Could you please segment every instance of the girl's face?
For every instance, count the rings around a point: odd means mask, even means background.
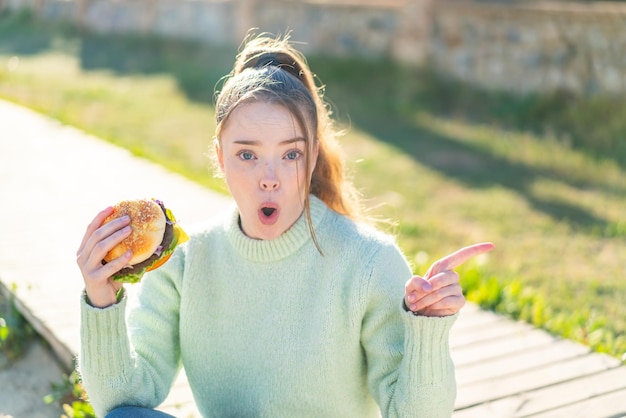
[[[219,164],[223,172],[229,189],[240,211],[243,232],[250,238],[267,240],[277,238],[297,221],[304,209],[306,173],[305,163],[306,143],[303,132],[287,109],[279,105],[260,102],[254,102],[241,105],[233,110],[221,131],[221,136],[216,150]],[[317,155],[317,149],[312,159],[312,172]]]

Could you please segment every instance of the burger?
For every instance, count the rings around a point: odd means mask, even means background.
[[[176,246],[188,240],[188,236],[176,222],[175,218],[171,211],[164,206],[163,202],[155,199],[123,200],[113,206],[113,213],[103,221],[103,225],[115,219],[128,215],[130,219],[131,234],[107,253],[101,263],[105,264],[119,257],[127,251],[132,251],[133,255],[128,264],[112,276],[115,281],[126,283],[138,283],[144,274],[161,266],[170,258]]]

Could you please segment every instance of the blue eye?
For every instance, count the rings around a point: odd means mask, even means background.
[[[285,157],[288,160],[295,160],[299,159],[302,155],[301,151],[297,150],[293,150],[293,151],[288,152]]]
[[[247,161],[254,159],[254,154],[248,151],[242,151],[238,153],[238,154],[241,159]]]

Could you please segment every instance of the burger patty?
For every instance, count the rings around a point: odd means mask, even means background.
[[[162,203],[157,201],[157,202],[163,211],[166,217],[166,225],[163,239],[159,247],[164,251],[168,249],[173,239],[174,234],[173,231],[174,230],[172,221],[168,217],[165,209]],[[132,266],[124,268],[115,274],[127,274],[144,269],[144,268],[148,267],[162,256],[155,253],[153,253],[149,258],[143,261]]]

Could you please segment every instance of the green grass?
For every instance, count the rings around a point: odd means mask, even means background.
[[[34,331],[18,310],[12,293],[13,289],[10,291],[0,284],[0,370],[8,366],[23,354],[31,342],[34,335]]]
[[[398,220],[397,226],[391,228],[417,273],[423,273],[432,261],[470,243],[489,240],[498,246],[494,252],[471,262],[461,269],[466,295],[483,306],[517,317],[620,358],[626,350],[626,219],[623,212],[626,205],[626,101],[618,97],[579,98],[560,92],[538,96],[517,97],[500,92],[483,91],[440,77],[429,69],[406,69],[387,62],[311,56],[310,64],[325,86],[341,126],[349,129],[342,139],[352,177],[376,216]],[[207,153],[214,130],[212,99],[214,84],[230,69],[236,49],[154,38],[90,35],[62,25],[33,24],[27,15],[4,15],[0,17],[0,97],[34,108],[157,162],[201,184],[223,192],[224,183],[213,178]]]

